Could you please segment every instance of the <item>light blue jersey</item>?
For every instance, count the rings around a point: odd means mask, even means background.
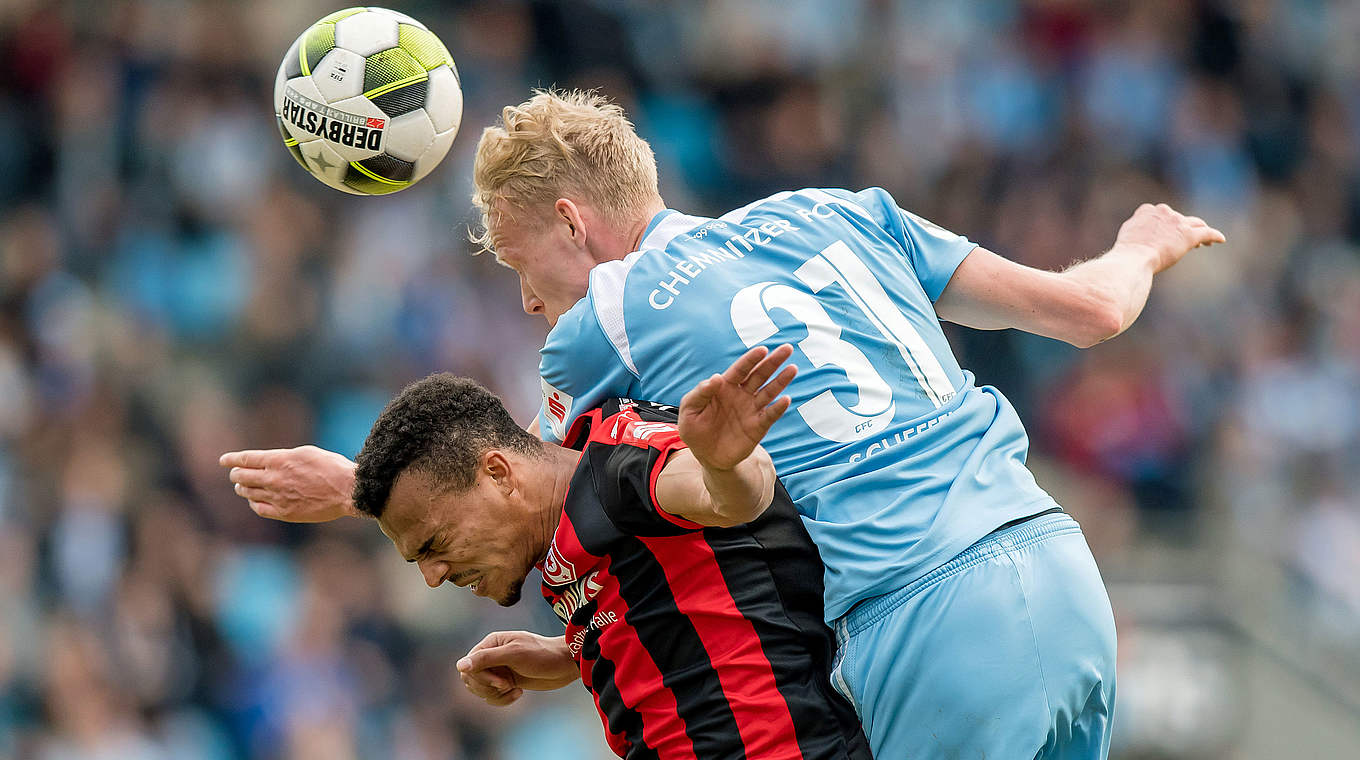
[[[712,220],[665,211],[653,218],[636,253],[593,269],[587,296],[561,317],[547,338],[540,364],[545,399],[539,422],[545,439],[559,441],[575,416],[616,395],[674,404],[701,380],[725,369],[752,346],[792,343],[799,372],[787,391],[794,404],[763,441],[821,553],[825,570],[826,619],[833,622],[860,600],[899,589],[947,562],[1004,523],[1055,506],[1025,467],[1028,440],[1013,407],[995,388],[975,386],[972,375],[960,369],[941,330],[933,305],[974,243],[899,208],[887,192],[876,188],[856,193],[832,188],[782,192]]]

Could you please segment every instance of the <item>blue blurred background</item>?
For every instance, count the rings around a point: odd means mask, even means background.
[[[487,631],[514,626],[552,631],[553,620],[534,594],[509,611],[450,589],[431,592],[368,522],[292,527],[256,518],[232,492],[215,459],[225,450],[315,443],[353,455],[384,401],[407,381],[445,369],[489,383],[526,422],[537,404],[536,356],[546,325],[520,313],[516,279],[467,244],[471,155],[480,129],[538,85],[597,87],[624,105],[657,152],[667,203],[694,213],[717,213],[777,190],[804,186],[887,187],[904,206],[1015,260],[1052,269],[1101,252],[1139,201],[1167,201],[1224,229],[1231,243],[1196,253],[1158,280],[1145,315],[1124,337],[1086,352],[1015,332],[948,331],[961,361],[1016,402],[1034,440],[1030,463],[1042,482],[1083,522],[1116,604],[1121,652],[1115,758],[1171,759],[1360,757],[1360,43],[1360,4],[1350,0],[982,0],[597,0],[570,2],[391,2],[440,33],[459,65],[467,100],[462,132],[445,164],[417,187],[383,199],[346,197],[309,179],[281,147],[270,109],[273,74],[288,43],[335,1],[0,0],[0,461],[0,758],[262,760],[607,757],[589,698],[576,688],[496,711],[466,695],[451,664]]]

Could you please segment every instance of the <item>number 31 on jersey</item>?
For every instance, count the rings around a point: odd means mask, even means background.
[[[807,327],[807,336],[797,344],[814,367],[833,366],[842,370],[859,395],[854,406],[845,407],[828,388],[796,409],[813,432],[828,440],[847,443],[873,435],[889,426],[896,412],[892,389],[860,349],[842,338],[842,327],[832,319],[815,295],[834,285],[840,285],[847,296],[883,336],[895,346],[935,409],[951,400],[956,391],[938,360],[865,263],[840,239],[800,266],[794,273],[809,291],[767,281],[747,286],[736,294],[729,310],[734,328],[747,347],[758,345],[776,334],[779,329],[769,314],[774,308],[783,310]]]

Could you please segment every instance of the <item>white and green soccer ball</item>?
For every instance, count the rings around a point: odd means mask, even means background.
[[[384,8],[358,7],[332,12],[302,33],[287,52],[277,74],[274,96],[276,118],[286,146],[299,164],[324,184],[355,195],[379,195],[401,190],[424,178],[446,156],[461,122],[463,100],[460,81],[452,58],[438,37],[413,18]]]

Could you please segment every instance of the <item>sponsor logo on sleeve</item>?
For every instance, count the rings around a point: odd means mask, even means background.
[[[577,579],[577,572],[573,564],[562,555],[554,539],[543,562],[542,574],[545,580],[549,585],[558,586],[569,584]]]
[[[569,424],[568,416],[574,401],[574,397],[556,388],[545,380],[542,380],[543,404],[544,415],[554,436],[560,441],[565,439]]]

